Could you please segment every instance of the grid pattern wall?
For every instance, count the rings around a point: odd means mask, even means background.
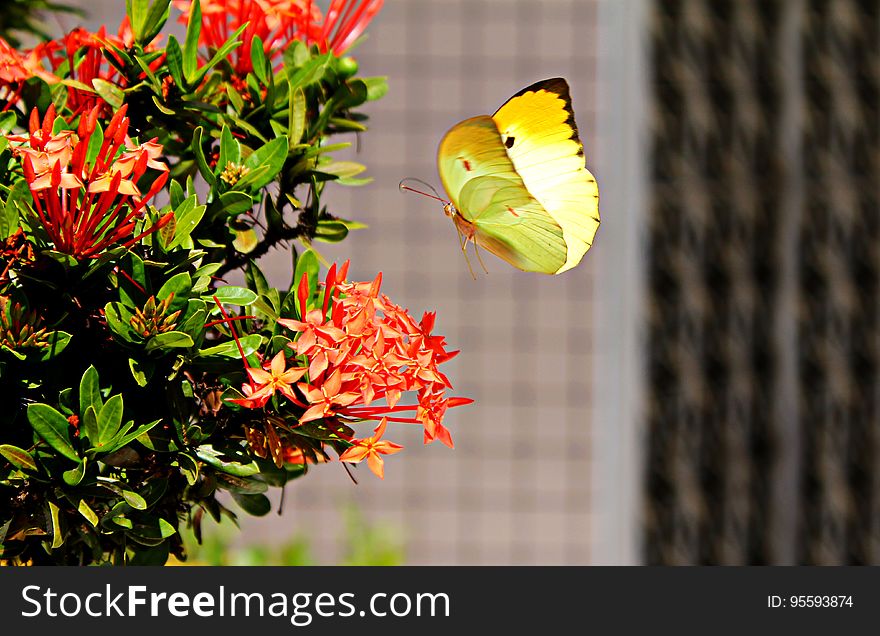
[[[327,188],[328,207],[337,214],[370,224],[337,246],[317,247],[330,260],[352,258],[352,275],[366,281],[382,270],[384,291],[414,312],[438,310],[437,328],[461,354],[446,366],[458,394],[475,398],[475,405],[452,410],[447,417],[457,447],[452,451],[438,444],[424,447],[416,428],[389,429],[388,437],[407,446],[406,452],[387,459],[384,483],[360,468],[356,472],[360,485],[353,486],[340,465],[323,466],[287,489],[284,515],[274,521],[265,518],[246,523],[243,541],[279,540],[293,532],[305,533],[324,563],[338,560],[342,507],[353,502],[368,519],[398,531],[405,544],[408,564],[546,564],[585,563],[588,559],[590,512],[589,484],[591,331],[591,271],[589,254],[581,267],[557,277],[521,273],[491,255],[484,257],[490,274],[473,281],[459,250],[456,233],[437,202],[397,190],[402,177],[419,177],[440,187],[435,161],[437,145],[445,131],[463,118],[492,112],[517,90],[537,80],[560,75],[568,78],[590,168],[594,93],[594,2],[581,0],[389,0],[369,30],[369,39],[355,51],[363,75],[389,75],[390,94],[369,107],[370,131],[361,136],[356,160],[366,164],[374,182],[362,188]],[[276,251],[265,259],[268,272],[285,272],[287,255]]]

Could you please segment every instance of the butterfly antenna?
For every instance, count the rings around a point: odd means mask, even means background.
[[[399,189],[403,191],[410,191],[439,201],[445,205],[449,203],[449,201],[441,197],[434,187],[418,178],[405,178],[399,182]],[[411,187],[406,182],[412,182],[417,183],[431,191],[433,194]]]

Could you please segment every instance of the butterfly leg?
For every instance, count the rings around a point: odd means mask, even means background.
[[[456,225],[456,229],[460,243],[460,247],[466,261],[468,268],[473,279],[476,280],[476,276],[471,265],[468,257],[466,248],[469,239],[465,237],[461,231]]]
[[[471,239],[474,245],[474,250],[478,260],[485,274],[488,275],[489,273],[481,257],[479,246],[477,242],[476,237],[474,237]]]

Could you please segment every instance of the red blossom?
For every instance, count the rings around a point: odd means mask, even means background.
[[[127,85],[125,79],[109,61],[108,56],[112,54],[110,45],[125,49],[126,43],[122,37],[106,34],[106,27],[102,26],[95,34],[80,27],[74,29],[59,39],[41,44],[34,51],[46,60],[50,68],[57,73],[61,66],[65,65],[68,78],[90,89],[94,88],[93,80],[102,80],[123,88]],[[101,106],[101,117],[109,117],[113,109],[94,91],[72,85],[67,85],[68,97],[67,106],[71,111],[74,118],[79,114],[92,111],[96,106]]]
[[[364,31],[369,23],[381,9],[384,0],[332,0],[321,26],[318,36],[310,41],[318,44],[322,53],[332,49],[335,55],[340,55],[350,48]]]
[[[366,459],[370,470],[381,479],[384,479],[384,461],[381,456],[393,454],[402,451],[403,447],[395,443],[382,439],[387,425],[387,418],[383,418],[374,431],[374,435],[368,438],[352,440],[353,444],[340,457],[340,461],[358,463]]]
[[[284,351],[280,351],[264,369],[247,367],[246,369],[255,392],[250,396],[252,400],[263,393],[267,398],[272,396],[276,391],[294,402],[299,402],[293,392],[292,385],[306,373],[307,369],[299,367],[287,367]]]
[[[6,40],[0,37],[0,101],[5,102],[2,110],[5,111],[12,107],[19,101],[22,89],[26,81],[35,76],[39,77],[51,84],[57,82],[58,78],[43,69],[36,55],[32,52],[25,54],[21,53],[10,45]]]
[[[81,117],[77,132],[66,130],[53,134],[57,117],[54,106],[50,106],[41,123],[36,108],[31,114],[29,134],[24,136],[9,135],[8,139],[21,144],[13,147],[13,154],[21,158],[23,173],[31,191],[36,213],[55,249],[79,259],[94,258],[113,245],[132,246],[145,236],[161,228],[174,217],[170,212],[144,232],[133,237],[139,219],[143,218],[145,206],[164,186],[168,178],[168,166],[157,160],[162,147],[153,141],[135,146],[128,136],[129,123],[125,105],[113,116],[104,132],[103,142],[93,162],[87,163],[90,140],[96,128],[101,104]],[[160,171],[147,192],[143,195],[136,184],[149,168]]]
[[[230,53],[234,74],[242,76],[252,71],[251,45],[255,37],[259,37],[268,58],[278,61],[287,45],[294,39],[306,41],[311,37],[309,30],[320,16],[318,7],[311,7],[309,0],[203,0],[200,4],[202,15],[200,43],[211,50],[218,50],[242,25],[248,24],[240,38],[242,45]],[[175,6],[182,11],[181,21],[185,24],[189,23],[192,7],[191,0],[175,0]],[[309,17],[306,11],[312,11],[313,15]]]
[[[260,37],[266,56],[278,65],[285,49],[294,40],[317,45],[322,53],[331,50],[337,55],[344,53],[364,31],[369,23],[382,7],[383,0],[332,0],[325,17],[314,0],[202,0],[200,4],[202,15],[200,43],[211,50],[218,50],[242,25],[248,24],[240,37],[242,45],[230,54],[235,75],[241,77],[253,70],[251,48],[254,37]],[[192,8],[192,0],[175,0],[175,6],[182,11],[181,22],[189,24]]]
[[[448,408],[473,402],[468,398],[446,397],[445,393],[452,385],[438,367],[458,353],[446,351],[445,338],[432,334],[435,321],[435,313],[426,313],[419,322],[381,293],[381,273],[370,282],[348,282],[344,280],[348,267],[347,261],[341,268],[330,267],[319,308],[307,310],[309,294],[308,279],[304,276],[297,290],[300,319],[279,319],[278,324],[293,332],[295,337],[288,347],[308,362],[308,379],[298,382],[297,386],[306,403],[305,410],[298,418],[300,423],[331,418],[340,418],[346,421],[377,420],[418,424],[423,426],[425,444],[438,440],[452,448],[452,438],[442,423]],[[262,375],[257,382],[249,369],[251,380],[242,388],[245,398],[232,401],[250,408],[259,408],[265,405]],[[348,461],[359,461],[367,456],[349,448]],[[414,404],[400,404],[404,394],[414,394]],[[370,438],[375,442],[381,434]]]

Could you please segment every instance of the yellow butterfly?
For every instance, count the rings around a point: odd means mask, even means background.
[[[583,147],[579,139],[572,109],[569,86],[563,77],[538,82],[520,91],[503,104],[494,115],[470,118],[455,125],[442,139],[438,152],[438,168],[442,182],[451,199],[443,209],[454,221],[464,250],[469,242],[486,249],[521,270],[551,274],[559,274],[577,265],[591,245],[599,225],[598,188],[595,179],[585,167]]]

